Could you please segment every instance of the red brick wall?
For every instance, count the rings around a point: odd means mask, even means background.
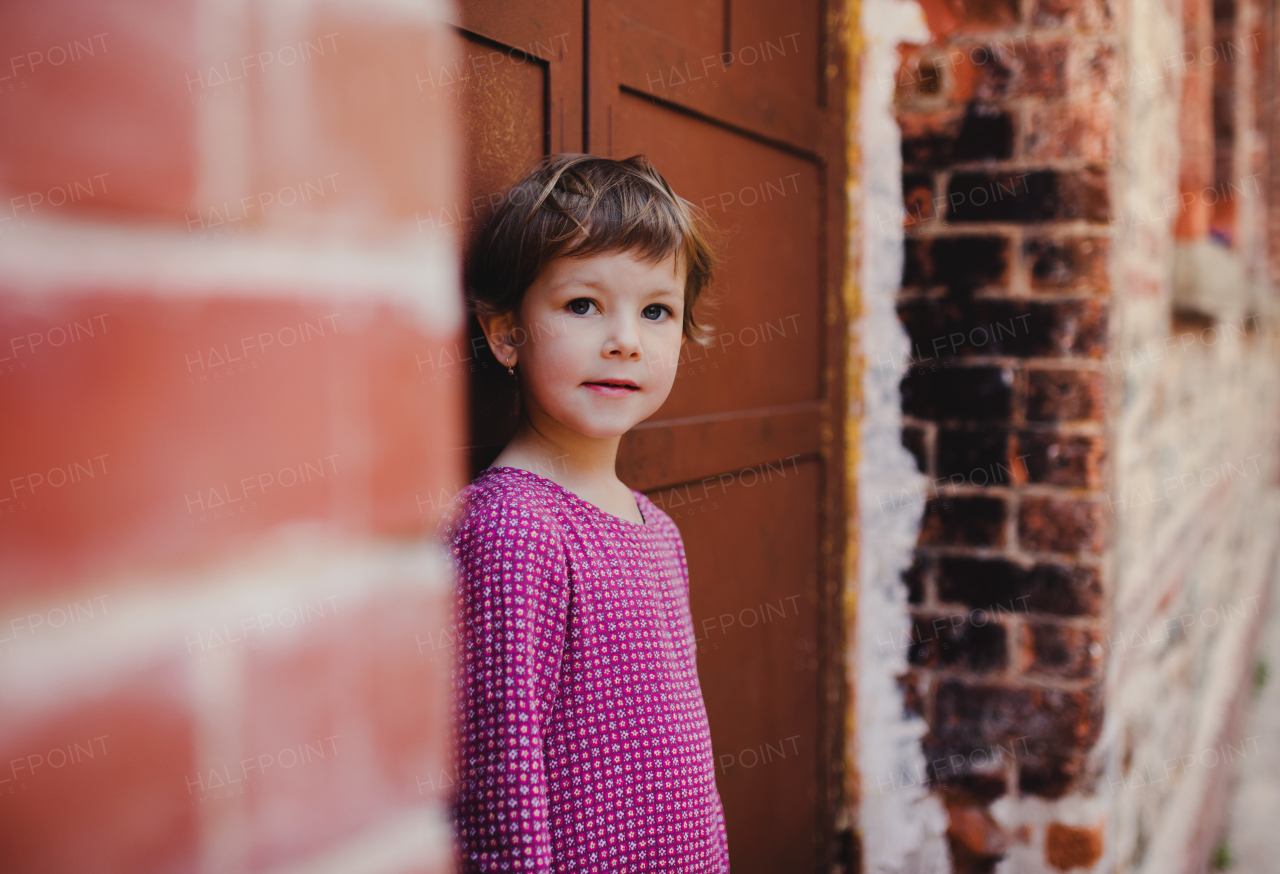
[[[1106,555],[1111,523],[1106,497],[1108,380],[1102,364],[1107,349],[1110,235],[1109,165],[1114,149],[1112,86],[1116,75],[1113,11],[1106,2],[924,3],[935,42],[905,55],[898,88],[907,217],[906,263],[898,310],[913,347],[913,363],[902,383],[905,444],[934,485],[924,513],[914,566],[906,579],[915,623],[905,684],[909,703],[929,724],[923,750],[950,817],[949,841],[956,871],[986,871],[1018,836],[1004,834],[984,809],[1000,796],[1058,798],[1077,787],[1101,727]],[[1062,849],[1055,843],[1047,860],[1057,865]],[[1076,844],[1101,848],[1088,834]],[[1072,862],[1091,866],[1098,854]]]
[[[16,872],[268,871],[290,866],[417,871],[447,870],[448,647],[449,582],[427,498],[461,477],[461,387],[447,379],[423,380],[415,359],[459,339],[460,306],[453,249],[418,233],[415,217],[453,202],[455,137],[445,104],[421,100],[414,74],[448,62],[445,33],[426,5],[149,0],[132,4],[59,0],[0,9],[0,536],[0,871]]]

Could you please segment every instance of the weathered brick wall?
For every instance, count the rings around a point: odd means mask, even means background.
[[[1111,520],[1106,511],[1108,379],[1104,370],[1110,311],[1110,166],[1115,146],[1112,76],[1116,68],[1114,11],[1100,4],[975,4],[956,17],[951,7],[925,5],[935,40],[904,57],[897,95],[906,215],[905,265],[897,309],[913,348],[902,380],[903,438],[928,480],[915,562],[906,576],[914,624],[908,634],[907,701],[930,727],[922,742],[933,785],[949,811],[949,846],[955,871],[987,871],[1005,856],[1039,867],[1064,861],[1091,867],[1102,850],[1099,823],[1090,809],[1064,806],[1058,818],[1033,801],[1062,799],[1087,784],[1086,759],[1100,733]]]
[[[895,856],[881,847],[870,865],[885,871],[1201,870],[1212,848],[1225,773],[1201,754],[1241,749],[1235,719],[1247,681],[1260,599],[1271,581],[1276,545],[1275,455],[1278,388],[1273,293],[1265,280],[1269,173],[1254,131],[1265,133],[1267,38],[1259,29],[1275,12],[1259,3],[1049,2],[922,4],[932,39],[900,46],[894,105],[901,132],[901,164],[868,145],[865,177],[902,170],[902,209],[867,214],[862,259],[888,258],[897,226],[903,262],[896,306],[907,341],[879,341],[883,289],[864,265],[867,434],[862,445],[861,521],[890,545],[868,545],[862,586],[874,618],[859,617],[859,690],[873,688],[858,714],[881,755],[919,737],[918,758],[898,751],[879,772],[862,756],[862,823],[892,811],[925,836],[937,833],[926,790],[944,806],[948,858]],[[878,441],[875,387],[900,377],[901,442],[917,461],[919,479],[897,471],[895,453]],[[902,715],[895,735],[876,681],[900,674]],[[895,545],[911,518],[918,534],[910,563]],[[882,579],[901,570],[901,601],[879,591]],[[886,100],[868,85],[863,100]],[[888,16],[887,3],[865,8]]]
[[[462,439],[460,386],[419,378],[414,357],[458,340],[461,312],[452,246],[418,235],[414,216],[453,202],[455,143],[448,107],[419,100],[414,74],[448,62],[449,39],[438,4],[151,0],[140,4],[63,1],[4,6],[0,27],[0,521],[0,869],[6,872],[293,871],[447,871],[448,662],[435,648],[448,618],[450,579],[417,500],[458,479]]]

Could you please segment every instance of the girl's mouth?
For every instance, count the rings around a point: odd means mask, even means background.
[[[582,384],[595,392],[615,396],[622,396],[639,390],[639,386],[627,380],[586,382]]]

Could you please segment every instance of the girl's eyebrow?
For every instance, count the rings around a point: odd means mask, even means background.
[[[587,286],[599,290],[607,290],[607,283],[601,279],[584,279],[570,276],[560,281],[551,286],[550,291],[557,291],[565,287],[573,285]]]
[[[572,277],[568,277],[556,283],[550,287],[549,292],[554,293],[571,286],[583,286],[600,291],[609,291],[609,286],[605,280],[592,278],[583,279]],[[665,287],[658,287],[650,290],[647,294],[651,294],[678,299],[683,299],[683,291]]]

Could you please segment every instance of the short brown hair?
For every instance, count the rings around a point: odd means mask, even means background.
[[[688,340],[704,343],[709,330],[697,322],[693,308],[710,283],[715,259],[706,223],[698,208],[677,195],[645,155],[637,155],[621,161],[578,153],[546,156],[506,192],[499,206],[472,243],[465,276],[469,303],[481,315],[517,311],[525,293],[546,265],[556,257],[579,257],[628,251],[654,263],[673,255],[686,272],[682,331]]]

